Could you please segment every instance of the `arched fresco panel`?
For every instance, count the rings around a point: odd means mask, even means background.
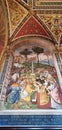
[[[5,100],[4,105],[6,110],[9,109],[13,110],[15,109],[20,110],[24,109],[22,110],[31,109],[29,110],[38,109],[62,109],[62,94],[58,79],[56,71],[53,60],[52,53],[47,48],[40,46],[37,44],[30,44],[32,45],[27,46],[29,45],[25,46],[25,45],[18,48],[13,52],[13,62],[11,70],[11,73],[7,88]]]

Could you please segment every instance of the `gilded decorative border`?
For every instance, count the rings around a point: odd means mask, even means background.
[[[40,14],[62,14],[62,10],[53,10],[55,9],[52,10],[48,9],[50,10],[46,10],[42,9],[43,10],[34,10],[35,13]]]
[[[55,2],[50,2],[46,1],[48,2],[43,2],[42,1],[40,2],[39,0],[37,4],[37,0],[33,0],[33,9],[40,9],[38,10],[44,9],[48,9],[46,10],[53,9],[59,9],[57,10],[62,9],[62,2],[58,1],[60,2],[55,1],[57,2],[53,1]]]

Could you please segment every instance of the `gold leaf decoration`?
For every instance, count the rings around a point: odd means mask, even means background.
[[[40,14],[38,15],[40,18],[49,29],[50,31],[53,35],[55,37],[56,41],[59,41],[60,35],[61,37],[62,29],[62,15],[60,14]]]
[[[5,44],[5,39],[6,35],[5,24],[4,13],[2,5],[2,2],[0,0],[0,55],[2,51]]]
[[[11,36],[17,27],[23,19],[24,19],[28,12],[22,5],[18,4],[18,2],[11,0],[6,0],[8,1],[9,13],[10,19],[9,17],[10,21],[10,36]]]

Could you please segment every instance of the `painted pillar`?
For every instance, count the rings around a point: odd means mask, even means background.
[[[6,56],[5,64],[3,70],[4,70],[2,74],[2,76],[3,76],[1,80],[3,81],[1,85],[2,85],[1,88],[0,101],[0,108],[3,109],[4,105],[5,98],[6,94],[7,87],[9,82],[11,69],[12,65],[13,57],[11,56]]]
[[[0,77],[0,94],[1,92],[3,83],[5,76],[8,63],[8,55],[7,57],[6,55],[5,60],[2,70]]]
[[[56,54],[54,52],[53,57],[54,63],[56,70],[59,81],[59,83],[62,91],[62,76],[60,70],[59,63],[58,65],[59,61],[57,59]]]
[[[60,57],[58,53],[55,53],[55,55],[59,68],[61,73],[62,69],[62,63]],[[61,74],[62,76],[62,73]]]
[[[59,53],[59,57],[61,62],[61,76],[62,74],[62,59]]]
[[[32,73],[34,73],[34,69],[33,60],[32,63]]]

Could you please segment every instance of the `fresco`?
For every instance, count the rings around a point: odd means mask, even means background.
[[[14,52],[14,57],[13,64],[12,66],[10,79],[8,84],[7,89],[5,101],[5,109],[24,109],[61,109],[62,107],[62,95],[56,72],[53,61],[52,57],[49,51],[44,48],[36,47],[32,47],[34,48],[26,49],[28,48],[23,49],[19,49]]]
[[[62,15],[56,14],[57,15],[53,14],[52,15],[48,14],[47,15],[45,14],[38,14],[38,15],[42,21],[46,24],[51,32],[54,36],[57,42],[58,40],[59,42],[59,37],[61,37],[62,29],[62,22],[61,18],[62,20]]]
[[[28,11],[21,5],[20,5],[16,2],[12,0],[10,1],[11,0],[7,0],[8,3],[9,13],[10,18],[9,16],[10,21],[9,19],[10,23],[10,36],[11,36],[20,23],[25,17],[28,13]]]

